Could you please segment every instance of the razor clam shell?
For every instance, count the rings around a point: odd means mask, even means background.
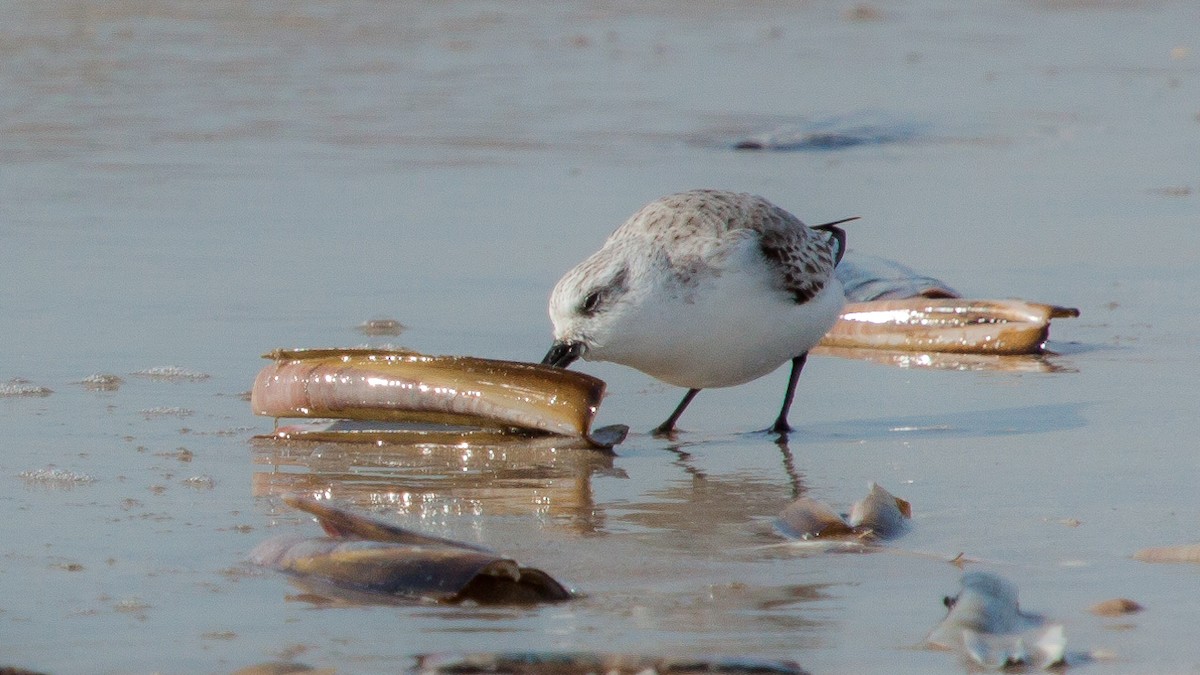
[[[250,397],[254,413],[278,418],[299,417],[411,422],[494,428],[510,427],[569,436],[586,436],[604,391],[604,381],[578,372],[535,364],[455,356],[432,356],[406,351],[359,349],[324,349],[316,350],[277,350],[266,356],[276,361],[259,372]]]
[[[570,592],[546,573],[536,569],[526,568],[485,548],[423,534],[353,513],[308,497],[289,496],[284,499],[285,503],[314,515],[329,536],[313,538],[285,535],[263,541],[248,555],[251,562],[295,575],[304,583],[311,583],[319,588],[344,589],[357,599],[364,595],[431,599],[443,602],[475,601],[483,604],[549,602],[570,599]]]
[[[911,517],[911,505],[906,501],[895,497],[875,482],[870,482],[868,491],[868,495],[852,505],[848,521],[849,525],[861,534],[871,534],[880,538],[892,538],[904,532],[908,526],[908,521]]]
[[[1041,352],[1048,337],[1050,318],[1078,316],[1079,310],[1017,300],[969,300],[953,298],[923,298],[898,299],[847,304],[838,320],[819,344],[829,347],[882,349],[898,351],[917,351],[998,354],[1028,354]]]

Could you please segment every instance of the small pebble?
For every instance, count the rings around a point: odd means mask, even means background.
[[[1115,598],[1096,603],[1087,610],[1096,615],[1108,617],[1119,616],[1138,612],[1144,609],[1139,603],[1127,598]]]
[[[377,318],[366,321],[356,328],[362,333],[371,336],[396,336],[401,334],[405,330],[405,326],[393,319],[385,318]]]

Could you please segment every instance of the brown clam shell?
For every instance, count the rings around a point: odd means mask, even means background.
[[[1048,336],[1050,319],[1079,316],[1077,309],[1013,300],[978,300],[918,297],[906,299],[848,303],[833,327],[822,340],[821,345],[827,347],[880,349],[899,351],[916,351],[1010,355],[1040,353]]]
[[[280,418],[330,418],[516,429],[569,436],[586,436],[604,392],[604,381],[578,372],[535,364],[460,356],[432,356],[409,351],[365,349],[316,349],[312,350],[277,350],[265,356],[275,361],[258,374],[251,393],[251,407],[256,414]]]
[[[259,544],[249,555],[251,562],[295,575],[302,583],[327,591],[345,590],[354,600],[366,597],[428,599],[452,603],[470,600],[484,604],[519,604],[562,601],[572,597],[567,589],[543,571],[520,566],[517,562],[481,547],[431,536],[365,517],[307,497],[288,497],[284,502],[315,515],[329,536],[314,538],[287,536],[276,537]]]

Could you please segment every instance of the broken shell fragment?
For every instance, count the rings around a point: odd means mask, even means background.
[[[906,501],[895,497],[875,482],[870,482],[868,495],[852,505],[847,524],[860,533],[869,533],[877,537],[886,538],[894,537],[905,530],[911,517],[911,505]]]
[[[940,280],[920,273],[898,262],[865,254],[852,250],[847,252],[834,270],[849,302],[863,302],[921,297],[930,298],[958,298],[962,295]]]
[[[945,598],[945,602],[949,611],[947,616],[930,637],[931,642],[940,643],[940,631],[944,629],[955,631],[966,629],[981,633],[1010,634],[1041,625],[1043,619],[1035,615],[1026,615],[1019,610],[1017,587],[998,575],[986,572],[967,572],[961,579],[962,589],[957,596]]]
[[[1142,611],[1144,608],[1140,604],[1133,600],[1126,598],[1120,597],[1098,602],[1087,609],[1094,615],[1110,617],[1126,615]]]
[[[828,347],[1009,355],[1039,353],[1043,351],[1052,318],[1079,316],[1077,309],[1013,300],[976,300],[918,297],[909,299],[876,301],[847,304],[837,322],[822,340],[821,345]]]
[[[895,497],[874,482],[870,482],[867,497],[853,504],[849,520],[844,519],[825,503],[808,497],[802,497],[789,504],[775,521],[776,531],[790,539],[808,540],[817,539],[865,539],[870,540],[891,538],[900,534],[907,528],[911,513],[911,507],[907,501]]]
[[[397,320],[388,318],[372,318],[357,326],[358,331],[368,336],[398,336],[407,328]]]
[[[1200,543],[1177,546],[1157,547],[1146,548],[1134,553],[1133,558],[1142,562],[1159,563],[1200,563]]]
[[[254,413],[279,418],[326,418],[459,426],[554,434],[588,438],[590,427],[604,392],[604,381],[578,372],[536,364],[455,356],[431,356],[409,351],[364,349],[316,349],[308,350],[277,350],[265,356],[275,361],[258,373],[250,398]]]
[[[977,571],[964,574],[961,579],[962,589],[958,595],[942,600],[948,609],[947,615],[925,640],[933,648],[956,651],[975,664],[988,668],[1003,668],[1029,664],[1051,667],[1066,663],[1065,639],[1061,624],[1046,625],[1044,617],[1024,613],[1019,609],[1017,589],[1011,582],[993,573]],[[1026,643],[1033,645],[1033,654],[1026,647]]]
[[[810,539],[824,537],[851,537],[855,535],[854,530],[829,506],[812,498],[802,497],[788,505],[776,520],[776,529],[784,536],[791,539]]]
[[[344,590],[346,598],[423,599],[454,603],[470,600],[483,604],[521,604],[561,601],[572,597],[568,590],[543,571],[519,566],[515,561],[498,555],[484,548],[427,535],[375,520],[305,497],[288,497],[284,502],[314,515],[330,536],[315,538],[288,536],[275,537],[258,545],[249,556],[251,562],[295,575],[303,583],[335,595]]]

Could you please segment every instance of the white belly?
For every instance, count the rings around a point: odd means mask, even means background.
[[[633,367],[670,384],[688,388],[732,387],[760,377],[815,346],[836,321],[845,301],[842,286],[833,278],[818,295],[803,304],[796,304],[791,297],[771,285],[763,269],[752,267],[750,272],[727,270],[679,293],[651,293],[621,320],[619,329],[602,345],[590,350],[586,358],[616,362]]]

